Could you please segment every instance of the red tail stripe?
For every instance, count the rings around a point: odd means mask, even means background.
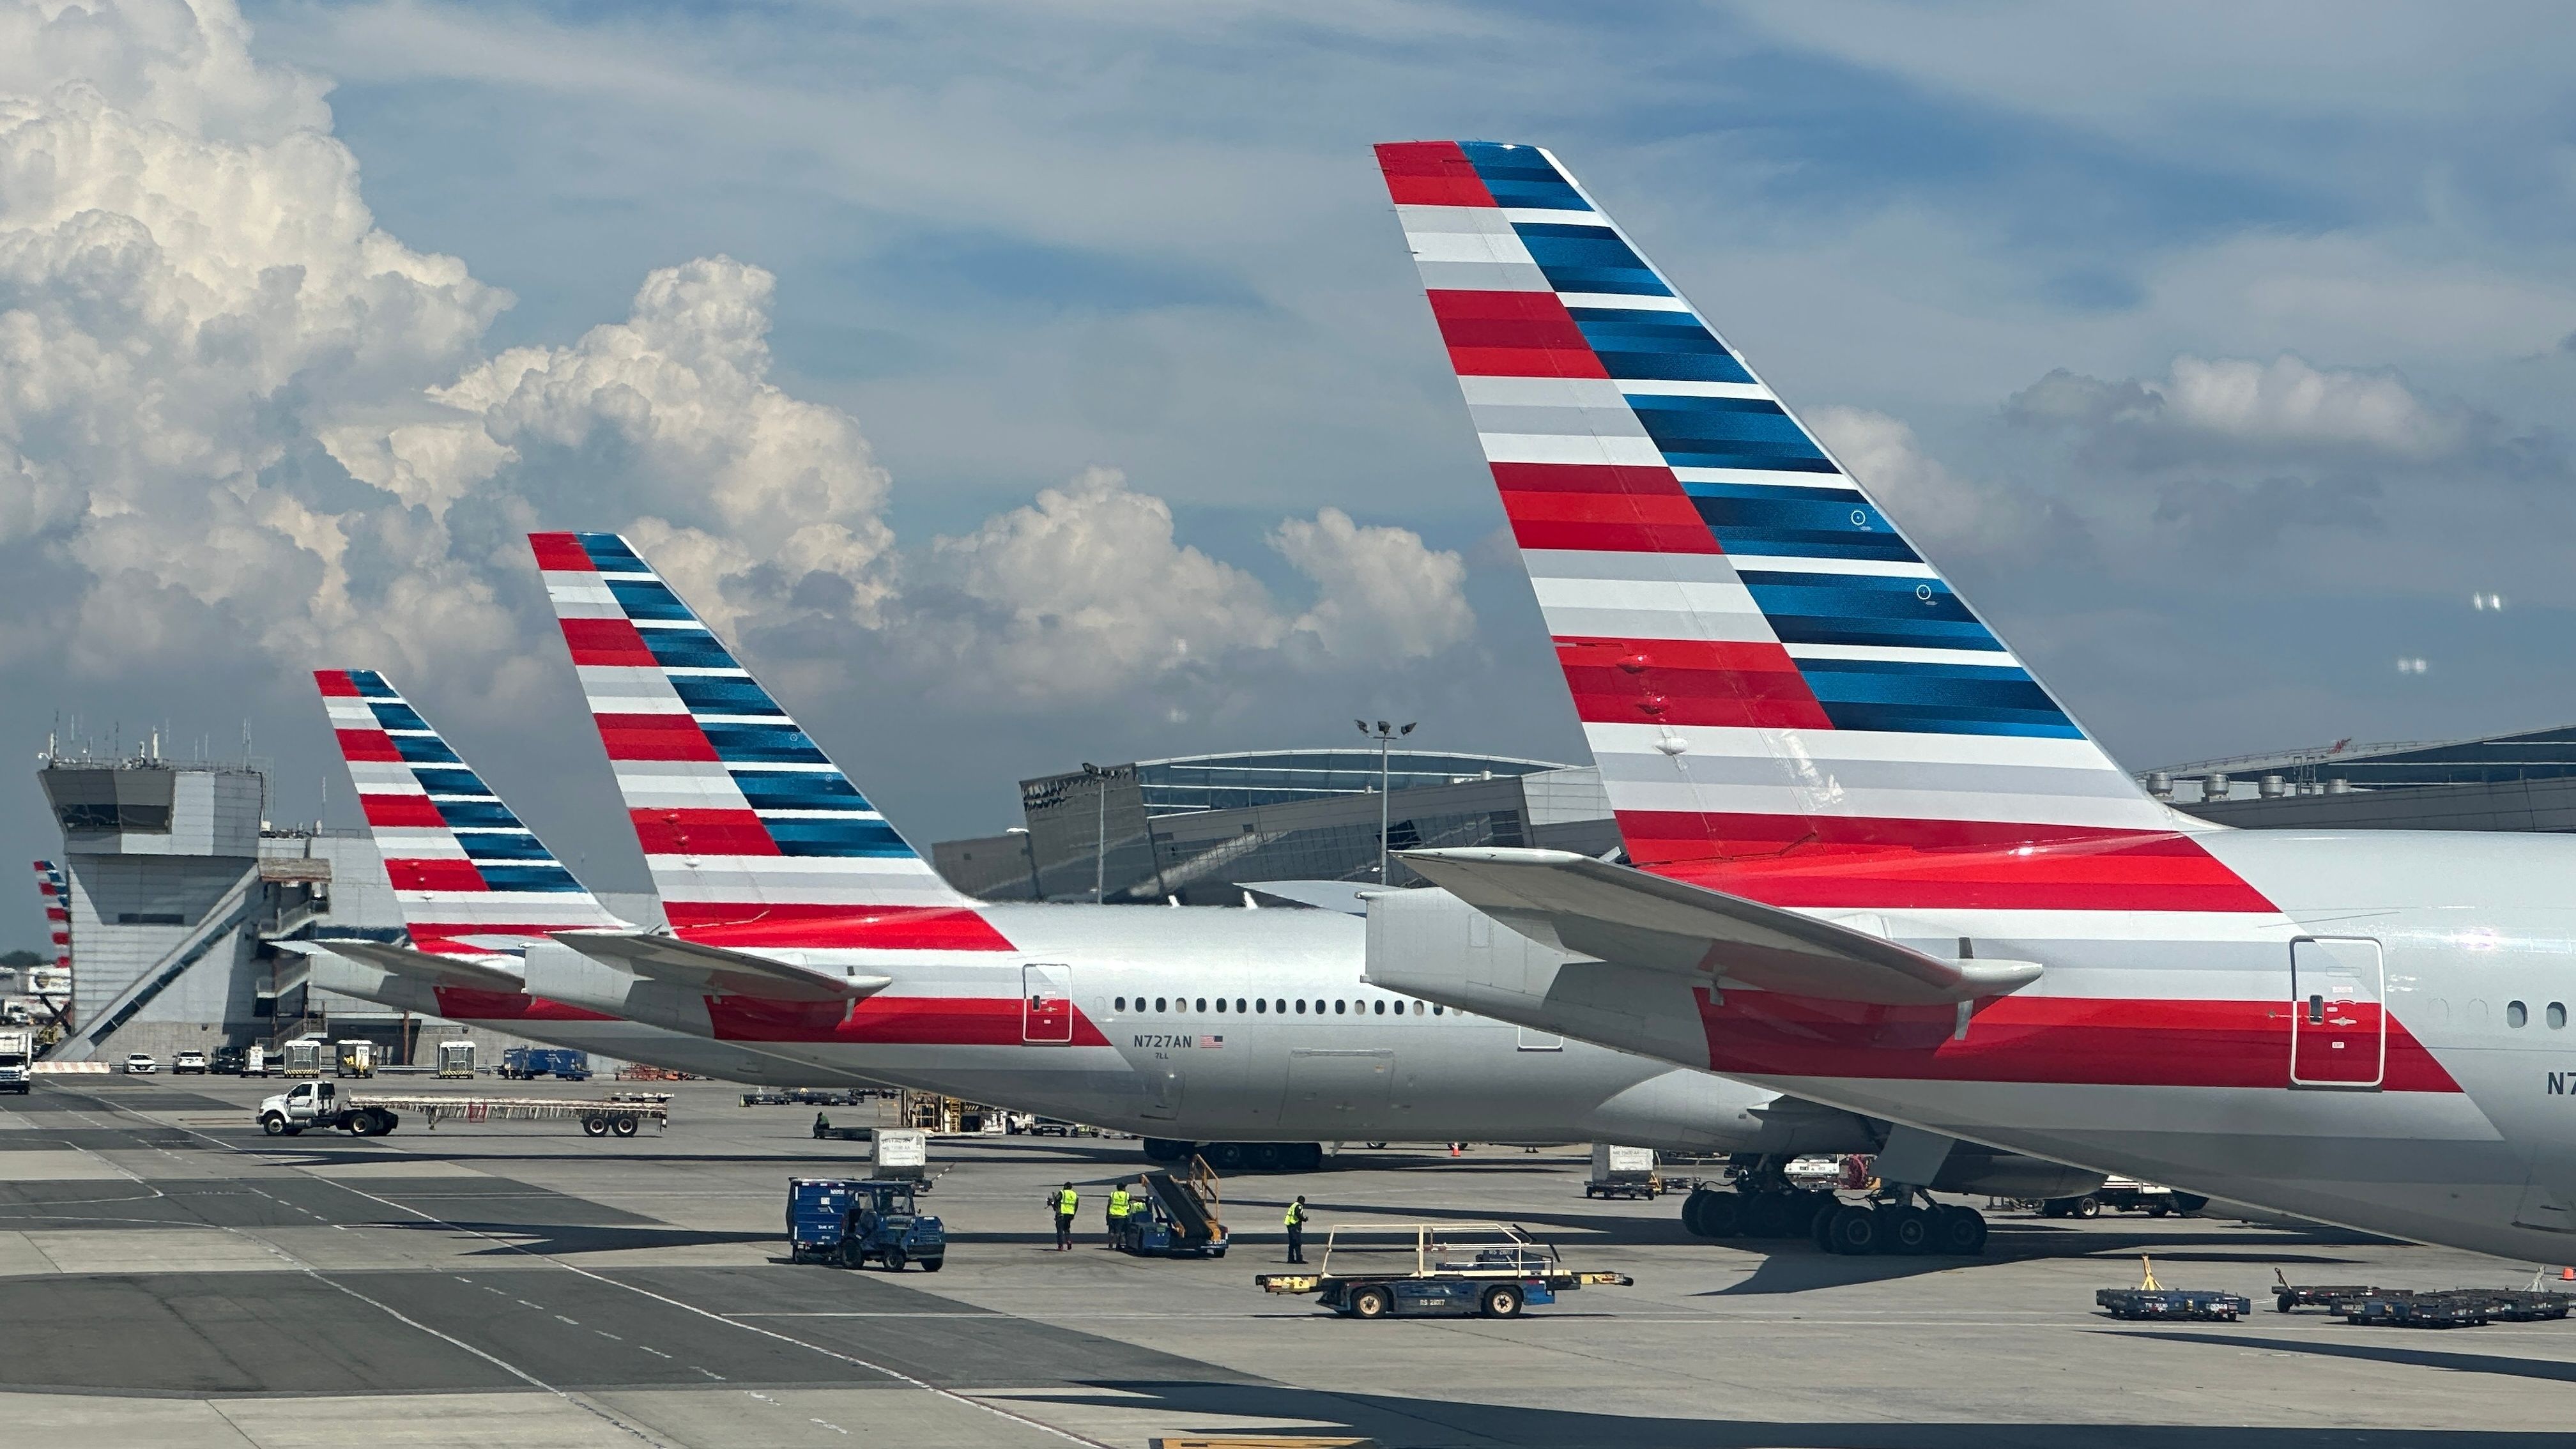
[[[403,762],[402,756],[389,734],[381,730],[341,729],[334,732],[344,759],[350,762]]]
[[[360,692],[349,671],[341,670],[315,670],[314,677],[318,692],[326,698],[360,697]]]
[[[1705,523],[1686,502],[1639,499],[1607,499],[1582,494],[1539,494],[1523,492],[1502,495],[1516,544],[1524,549],[1717,555],[1723,551]]]
[[[632,809],[629,814],[640,845],[646,855],[779,856],[782,852],[755,812],[749,810],[671,809]]]
[[[1457,372],[1466,376],[1568,377],[1606,379],[1609,374],[1558,297],[1552,292],[1480,292],[1431,290],[1427,294]]]
[[[360,800],[367,823],[372,827],[442,828],[446,824],[435,803],[424,795],[381,793],[361,793]]]
[[[625,618],[563,618],[560,623],[576,666],[656,667],[658,663],[635,626]]]
[[[1374,147],[1393,202],[1399,205],[1426,205],[1496,207],[1496,202],[1457,142],[1451,141],[1382,143]]]
[[[1644,641],[1570,637],[1556,640],[1561,666],[1582,720],[1606,723],[1655,723],[1725,727],[1831,729],[1832,725],[1793,661],[1779,644],[1750,642]]]
[[[693,717],[684,714],[602,714],[595,716],[606,751],[612,760],[641,761],[719,761],[719,755]]]
[[[490,889],[471,861],[443,859],[387,859],[384,863],[393,887],[399,891],[443,891],[482,893]]]
[[[866,907],[799,904],[688,902],[665,901],[670,922],[692,940],[725,946],[830,949],[1009,951],[1012,945],[982,914],[967,908],[931,906]]]
[[[529,534],[529,541],[541,571],[596,573],[597,569],[575,534],[567,532]]]

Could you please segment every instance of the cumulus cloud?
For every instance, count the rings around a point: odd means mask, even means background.
[[[2213,445],[2239,455],[2252,448],[2291,451],[2336,450],[2421,459],[2453,452],[2470,443],[2477,420],[2466,408],[2427,401],[2391,372],[2319,368],[2286,353],[2269,362],[2177,356],[2165,378],[2106,381],[2058,369],[2007,401],[2006,416],[2020,423],[2089,432],[2099,445],[2142,455],[2207,452]]]
[[[1029,699],[1088,695],[1204,659],[1279,649],[1332,661],[1413,657],[1464,638],[1463,565],[1401,530],[1364,527],[1336,512],[1282,524],[1273,542],[1319,591],[1303,609],[1283,609],[1254,576],[1178,541],[1167,505],[1099,470],[907,559],[884,518],[893,482],[848,412],[794,396],[770,379],[774,277],[723,255],[651,271],[626,315],[564,344],[485,349],[488,327],[512,299],[453,258],[414,250],[376,225],[316,77],[260,61],[230,0],[133,4],[0,6],[0,547],[69,583],[49,623],[80,632],[79,668],[126,677],[171,660],[277,670],[347,660],[491,675],[544,646],[518,534],[531,526],[624,528],[721,627],[806,639],[817,658],[841,654],[802,624],[920,632],[972,657],[970,676]]]

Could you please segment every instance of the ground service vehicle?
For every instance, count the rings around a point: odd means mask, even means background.
[[[265,1076],[273,1074],[280,1068],[277,1054],[272,1052],[264,1045],[255,1043],[243,1048],[240,1064],[240,1074],[246,1076]]]
[[[1115,1246],[1136,1256],[1222,1258],[1230,1245],[1230,1232],[1222,1224],[1217,1179],[1200,1163],[1194,1163],[1194,1171],[1186,1179],[1160,1169],[1141,1174],[1142,1192],[1131,1196],[1132,1205]]]
[[[559,1120],[578,1121],[587,1137],[635,1137],[642,1122],[653,1121],[659,1130],[667,1130],[669,1094],[616,1093],[603,1100],[503,1098],[441,1093],[402,1094],[374,1093],[341,1095],[333,1081],[307,1082],[263,1100],[254,1117],[267,1136],[295,1135],[309,1127],[344,1130],[356,1135],[382,1135],[396,1129],[405,1113],[418,1115],[433,1131],[440,1120],[469,1122]]]
[[[1491,847],[1408,851],[1406,863],[1443,890],[1375,892],[1369,902],[1371,982],[1898,1123],[1874,1164],[1891,1198],[1916,1199],[1968,1141],[2350,1227],[2527,1261],[2562,1262],[2576,1225],[2576,1123],[2543,1021],[2564,1022],[2576,933],[2576,838],[2546,833],[2225,829],[2152,796],[2054,698],[1853,476],[1549,154],[1536,146],[1428,141],[1380,146],[1379,164],[1619,828],[1627,865],[1572,852]],[[1995,523],[1950,516],[1945,532]]]
[[[938,1272],[944,1265],[945,1247],[944,1226],[938,1217],[920,1212],[916,1201],[917,1183],[883,1179],[791,1178],[786,1217],[792,1261],[830,1263],[858,1269],[873,1259],[890,1271],[899,1271],[909,1262],[917,1262],[927,1272]]]
[[[291,1078],[308,1078],[321,1076],[329,1043],[319,1038],[300,1038],[285,1043],[282,1052],[282,1075]]]
[[[344,1078],[372,1078],[375,1074],[377,1060],[376,1045],[371,1041],[360,1039],[346,1039],[334,1043],[332,1052],[335,1075]]]
[[[31,1091],[34,1042],[32,1030],[0,1030],[0,1091],[24,1095]]]
[[[584,1052],[563,1048],[517,1046],[505,1049],[497,1075],[508,1079],[527,1080],[550,1076],[572,1081],[586,1081],[591,1075],[588,1057]]]
[[[1321,1306],[1351,1318],[1369,1320],[1401,1315],[1517,1317],[1526,1306],[1553,1304],[1556,1295],[1590,1285],[1632,1286],[1633,1279],[1622,1273],[1565,1270],[1554,1247],[1540,1244],[1517,1226],[1495,1223],[1419,1223],[1333,1227],[1316,1272],[1256,1274],[1255,1284],[1274,1294],[1317,1294]]]
[[[472,1079],[475,1074],[475,1045],[471,1038],[438,1042],[436,1052],[437,1076],[441,1079]]]
[[[927,1159],[928,1133],[916,1128],[885,1128],[874,1132],[873,1162],[876,1178],[912,1181],[925,1190],[929,1188]]]
[[[1592,1149],[1590,1175],[1585,1186],[1586,1197],[1630,1199],[1651,1199],[1663,1192],[1663,1185],[1657,1174],[1657,1157],[1653,1149],[1595,1143]]]

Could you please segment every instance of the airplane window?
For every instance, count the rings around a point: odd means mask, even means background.
[[[1215,999],[1215,1009],[1220,1013],[1226,1012],[1227,1004],[1225,998],[1220,997]]]
[[[2506,1024],[2512,1028],[2521,1028],[2527,1023],[2528,1013],[2525,1004],[2519,1001],[2512,1001],[2507,1004],[2505,1016]]]
[[[2554,1002],[2549,1004],[2546,1010],[2547,1025],[2552,1029],[2563,1029],[2567,1020],[2567,1012],[2563,1003]]]
[[[1417,999],[1412,1004],[1412,1014],[1418,1017],[1424,1014],[1424,1003]]]
[[[1335,1014],[1345,1014],[1346,1010],[1346,1002],[1336,999],[1333,1004]]]
[[[1445,1009],[1443,1005],[1436,1004],[1431,1008],[1432,1014],[1436,1016],[1444,1014]]]
[[[1304,1014],[1306,1011],[1306,1003],[1303,999],[1299,999],[1296,1003],[1295,1009],[1298,1014]]]
[[[1386,1013],[1386,1004],[1382,999],[1374,1003],[1374,1014],[1383,1015]]]
[[[1254,999],[1254,1009],[1256,1013],[1266,1013],[1267,1007],[1267,999]]]
[[[1195,1010],[1202,1012],[1206,1012],[1208,1005],[1207,1000],[1203,998],[1196,999]]]
[[[1119,996],[1114,1000],[1114,1009],[1120,1011],[1126,1010],[1126,998]]]
[[[1166,1010],[1166,998],[1156,998],[1154,1008],[1158,1013]]]
[[[1246,1006],[1245,999],[1238,997],[1235,1001],[1235,1011],[1239,1014],[1244,1011]]]
[[[1279,999],[1275,1006],[1275,1011],[1285,1015],[1290,1007],[1286,999]]]

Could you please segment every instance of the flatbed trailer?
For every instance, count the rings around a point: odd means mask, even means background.
[[[2155,1278],[2151,1262],[2142,1258],[2143,1278],[2137,1287],[2096,1290],[2095,1303],[2112,1317],[2133,1320],[2159,1319],[2233,1322],[2252,1310],[2250,1298],[2217,1290],[2164,1288]]]
[[[460,1093],[338,1093],[333,1082],[304,1082],[287,1092],[264,1100],[254,1118],[267,1136],[296,1135],[309,1128],[344,1130],[358,1136],[381,1135],[395,1130],[406,1115],[418,1115],[433,1131],[441,1120],[468,1122],[578,1120],[586,1136],[634,1137],[644,1121],[654,1122],[657,1131],[667,1131],[671,1093],[612,1092],[603,1099],[493,1097]]]
[[[2320,1308],[2339,1314],[2341,1304],[2347,1301],[2404,1292],[2373,1285],[2306,1285],[2289,1283],[2280,1270],[2276,1269],[2275,1307],[2277,1312],[2288,1313],[2304,1308]]]
[[[1455,1316],[1518,1317],[1526,1306],[1553,1304],[1557,1295],[1587,1286],[1633,1286],[1632,1277],[1616,1272],[1566,1270],[1553,1246],[1539,1243],[1518,1226],[1498,1223],[1414,1223],[1337,1226],[1330,1230],[1322,1259],[1313,1273],[1256,1274],[1254,1284],[1275,1295],[1316,1295],[1320,1306],[1352,1319],[1373,1320],[1396,1316]]]

